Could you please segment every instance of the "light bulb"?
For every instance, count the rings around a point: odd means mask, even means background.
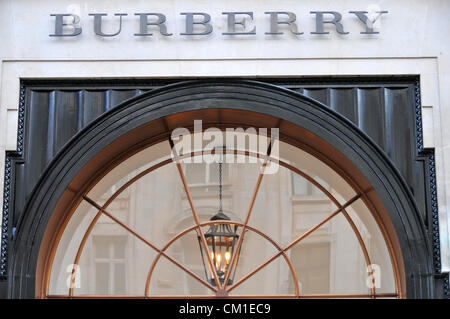
[[[228,264],[231,258],[231,253],[228,251],[226,251],[224,256],[227,264]]]

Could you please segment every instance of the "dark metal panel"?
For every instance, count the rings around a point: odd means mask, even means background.
[[[386,150],[385,124],[384,103],[384,98],[383,94],[379,88],[357,88],[358,104],[358,121],[360,129],[370,137],[384,150]]]
[[[316,100],[326,105],[329,105],[329,89],[327,88],[307,88],[309,89],[304,89],[303,94]]]
[[[298,83],[297,85],[295,85],[289,86],[289,89],[296,92],[303,94],[304,94],[304,89],[303,87],[299,87]]]
[[[83,102],[83,107],[82,111],[83,117],[83,127],[102,114],[106,109],[106,97],[105,90],[83,90],[84,97]]]
[[[425,164],[426,158],[416,161],[413,163],[414,167],[414,175],[413,185],[412,191],[416,200],[419,209],[422,215],[425,225],[429,226],[428,225],[427,218],[427,211],[428,213],[427,204],[427,200],[426,195],[428,187],[427,182],[428,175],[426,174],[427,168]]]
[[[298,83],[297,85],[291,84],[281,84],[293,90],[300,92],[329,105],[334,110],[344,116],[357,125],[377,143],[395,162],[412,189],[418,188],[411,182],[415,179],[411,160],[414,156],[414,126],[402,117],[406,115],[409,119],[414,117],[413,111],[409,105],[414,102],[410,100],[412,89],[400,84],[368,85],[345,84],[334,85],[327,83],[308,84]],[[53,157],[66,142],[90,122],[109,109],[134,96],[139,95],[152,89],[151,87],[133,88],[129,86],[123,88],[118,83],[109,89],[102,87],[90,89],[89,84],[72,90],[48,91],[48,113],[44,112],[39,114],[39,121],[48,121],[47,141],[41,140],[36,144],[46,148],[46,157],[45,164],[48,164]],[[42,172],[45,165],[30,165]],[[409,125],[400,129],[397,124],[391,127],[392,122]],[[67,119],[70,123],[63,123],[58,127],[56,123],[61,123],[61,118]],[[34,149],[30,151],[36,159],[36,153],[41,151]],[[384,86],[388,87],[385,95]],[[36,142],[27,140],[28,144]],[[40,102],[45,104],[44,99]],[[405,139],[409,142],[404,144]],[[386,130],[386,126],[391,128]],[[62,134],[58,130],[63,130]]]
[[[55,121],[50,124],[49,128],[51,131],[51,125],[54,125],[54,138],[53,153],[56,154],[70,139],[72,137],[78,132],[79,122],[79,96],[78,91],[56,91],[55,96]]]
[[[113,89],[115,90],[108,90],[107,93],[109,103],[108,105],[108,109],[114,107],[118,105],[127,99],[128,99],[134,96],[138,93],[137,90],[133,89],[121,90],[117,90]]]
[[[404,107],[410,105],[409,101],[409,97],[411,93],[409,88],[395,89],[386,88],[384,91],[385,98],[386,142],[386,151],[388,155],[405,178],[410,187],[414,186],[414,180],[412,170],[412,161],[406,159],[413,158],[414,152],[413,154],[414,145],[412,140],[412,136],[414,119],[411,107]]]
[[[357,125],[358,125],[358,113],[357,102],[356,89],[352,88],[330,88],[330,107],[335,111],[339,113]]]
[[[49,126],[48,120],[50,115],[53,111],[49,109],[50,101],[50,92],[40,91],[30,91],[30,100],[28,105],[27,114],[26,143],[25,141],[26,157],[25,182],[26,195],[28,194],[38,179],[51,158],[53,158],[53,153],[49,159],[47,153],[47,141],[49,136],[47,135]]]
[[[136,94],[136,96],[144,93],[150,91],[149,89],[137,89],[136,92],[135,96]]]
[[[22,212],[26,201],[25,196],[25,192],[16,192],[14,195],[14,208],[15,206],[14,213],[13,223],[14,225],[17,221],[21,213]],[[25,163],[21,162],[19,163],[15,163],[15,184],[13,185],[23,185],[25,176]]]
[[[43,117],[47,116],[47,136],[46,159],[46,164],[50,163],[54,156],[54,144],[55,128],[54,124],[56,120],[55,119],[55,91],[54,91],[49,92],[48,110],[48,114],[42,114]]]
[[[414,116],[409,105],[412,101],[404,96],[410,94],[403,91],[408,86],[396,84],[360,85],[356,88],[356,83],[333,85],[329,83],[306,84],[308,83],[288,84],[279,85],[304,94],[329,105],[332,109],[344,116],[357,125],[377,143],[392,159],[395,155],[394,162],[400,166],[408,165],[407,168],[399,167],[411,188],[415,188],[412,182],[412,163],[413,153],[408,154],[404,149],[404,136],[413,144],[414,136],[414,128],[411,124],[407,127],[401,130],[394,127],[387,132],[385,128],[390,126],[392,121],[396,121],[407,112],[409,116]],[[46,147],[47,157],[44,164],[48,164],[53,157],[66,142],[90,122],[111,108],[134,96],[139,95],[153,89],[151,87],[133,88],[129,86],[123,88],[117,83],[109,89],[102,87],[90,89],[89,84],[82,87],[77,87],[72,90],[49,91],[48,106],[48,113],[43,112],[39,115],[42,122],[47,116],[49,124],[46,141],[40,140],[38,145]],[[36,167],[32,164],[35,170],[43,171],[45,165]],[[385,110],[385,102],[389,103],[386,108],[390,115],[386,119]],[[39,150],[31,150],[34,159]],[[384,97],[384,86],[389,87],[388,92]],[[392,143],[400,143],[399,151]],[[67,119],[68,123],[62,122],[60,118]],[[390,107],[394,102],[398,107]],[[56,122],[63,123],[58,127]],[[64,88],[71,89],[65,84]],[[63,129],[62,135],[58,130]],[[55,100],[59,101],[57,106]],[[396,136],[401,132],[400,137]],[[413,147],[409,150],[413,152]]]

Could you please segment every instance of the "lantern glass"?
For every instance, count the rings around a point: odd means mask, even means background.
[[[237,233],[238,226],[233,224],[220,222],[221,221],[228,221],[231,219],[221,211],[209,220],[218,222],[210,225],[208,230],[204,234],[208,247],[208,252],[206,252],[202,243],[200,235],[198,233],[198,239],[207,281],[212,285],[216,285],[213,273],[209,263],[207,254],[209,253],[220,283],[223,285],[227,276],[227,271],[234,271],[229,277],[227,285],[232,285],[238,262],[237,260],[234,267],[231,267],[232,257],[236,248],[239,237]],[[239,252],[238,250],[237,258],[239,258]]]

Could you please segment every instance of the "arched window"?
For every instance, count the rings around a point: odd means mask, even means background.
[[[277,141],[277,152],[267,155],[267,148],[231,147],[216,145],[212,152],[203,146],[199,148],[183,148],[174,159],[171,139],[162,139],[122,161],[88,188],[80,197],[63,229],[48,270],[46,297],[77,297],[122,296],[146,298],[177,297],[211,297],[227,295],[233,297],[350,298],[391,298],[400,296],[391,249],[387,242],[380,222],[375,218],[365,190],[360,190],[319,158],[304,150],[285,141]],[[221,255],[223,266],[228,268],[230,280],[221,282],[211,269],[211,264],[219,262],[203,240],[210,226],[220,222],[210,220],[220,209],[229,219],[223,222],[235,228],[237,236],[236,247],[230,256]],[[214,156],[215,162],[205,163],[205,154]],[[182,138],[196,138],[194,134]]]

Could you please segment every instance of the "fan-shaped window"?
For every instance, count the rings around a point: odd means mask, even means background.
[[[265,150],[246,150],[235,148],[215,148],[213,153],[220,156],[220,161],[204,163],[201,150],[184,149],[173,161],[170,141],[161,141],[133,155],[110,171],[84,195],[66,225],[53,258],[48,287],[47,296],[122,296],[155,298],[173,296],[214,297],[218,295],[266,297],[279,296],[296,298],[397,297],[399,289],[396,284],[390,252],[379,226],[372,214],[364,193],[356,191],[345,179],[319,159],[296,147],[280,141],[278,146],[279,154],[268,156]],[[267,167],[273,164],[278,166],[268,174]]]

